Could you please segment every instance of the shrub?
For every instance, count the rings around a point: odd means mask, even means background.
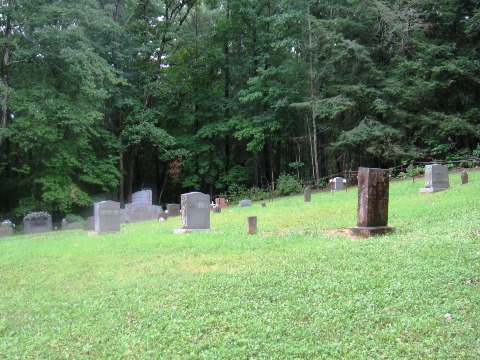
[[[300,193],[302,192],[302,187],[299,181],[295,176],[283,173],[283,175],[282,173],[277,181],[276,193],[280,196],[283,196]]]
[[[85,220],[80,215],[72,214],[68,214],[65,216],[65,220],[69,223],[79,222],[83,222]]]

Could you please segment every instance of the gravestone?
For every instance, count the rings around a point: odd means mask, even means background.
[[[388,226],[388,209],[389,187],[389,178],[388,171],[383,169],[369,168],[359,168],[358,177],[358,197],[357,220],[357,226],[350,229],[350,233],[355,236],[368,237],[374,235],[380,235],[395,231],[393,227]]]
[[[461,175],[461,180],[460,184],[463,185],[468,183],[468,174],[466,170],[464,170],[466,169],[462,170]]]
[[[307,186],[304,190],[304,202],[310,202],[311,200],[311,189],[308,187]]]
[[[243,207],[250,206],[252,205],[252,201],[248,199],[244,199],[246,200],[241,200],[238,205],[239,207]]]
[[[5,221],[3,221],[0,227],[0,237],[5,237],[14,235],[13,234],[13,224],[11,221],[7,220]]]
[[[225,198],[216,198],[215,201],[215,205],[219,206],[223,209],[227,208],[227,203]]]
[[[450,187],[449,182],[448,169],[446,166],[438,164],[434,164],[430,165],[425,165],[425,187],[420,189],[420,193],[432,193],[442,191],[447,189]]]
[[[182,194],[181,197],[182,229],[190,230],[205,229],[210,229],[210,197],[208,194],[204,194],[200,192],[189,192],[191,193]]]
[[[266,202],[261,202],[261,206],[263,207],[266,207]]]
[[[213,212],[216,213],[221,213],[222,208],[220,207],[222,206],[216,205],[213,207]]]
[[[36,233],[47,232],[52,231],[52,219],[49,213],[45,212],[34,212],[26,215],[23,220],[24,232],[26,234],[31,234]]]
[[[132,199],[131,203],[139,203],[152,205],[152,190],[148,189],[143,190],[132,193]]]
[[[172,217],[179,216],[181,215],[180,210],[180,204],[167,204],[167,211],[168,217]]]
[[[120,203],[112,201],[103,201],[101,202],[94,203],[94,223],[95,221],[94,231],[98,233],[115,232],[120,232]]]
[[[66,219],[62,219],[61,222],[61,229],[63,230],[67,230],[68,228],[68,221]]]
[[[137,222],[150,221],[154,219],[154,214],[152,205],[145,203],[131,203],[129,204],[125,204],[126,220],[127,223],[133,223]]]
[[[345,179],[341,177],[336,177],[332,179],[329,182],[331,186],[331,191],[335,192],[338,191],[345,191],[346,189],[346,179]]]

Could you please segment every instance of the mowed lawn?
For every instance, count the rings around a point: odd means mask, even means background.
[[[346,358],[353,359],[480,359],[480,235],[480,172],[469,171],[469,184],[460,186],[460,173],[450,174],[451,189],[433,194],[419,194],[425,179],[390,182],[389,225],[397,227],[395,234],[367,239],[352,239],[345,235],[344,229],[356,225],[357,189],[334,193],[313,193],[311,203],[303,203],[303,195],[276,199],[263,209],[258,202],[247,208],[232,206],[218,214],[211,213],[211,224],[217,231],[173,235],[173,228],[180,228],[180,217],[165,221],[122,225],[122,233],[92,236],[81,230],[0,238],[0,359],[184,359]],[[258,216],[258,234],[247,235],[247,216]]]

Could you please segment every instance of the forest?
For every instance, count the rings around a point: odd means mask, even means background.
[[[93,201],[112,199],[122,203],[130,202],[132,192],[147,188],[153,191],[155,203],[177,202],[181,193],[197,190],[213,196],[251,188],[263,189],[283,176],[292,176],[303,184],[321,185],[327,175],[356,170],[360,166],[389,168],[414,161],[455,160],[480,156],[480,0],[51,0],[0,0],[0,25],[2,46],[0,96],[0,214],[20,217],[30,211],[45,210],[57,214],[74,213],[91,206]]]

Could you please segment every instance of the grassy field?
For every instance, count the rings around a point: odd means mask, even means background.
[[[121,233],[93,236],[78,230],[0,239],[0,359],[7,359],[147,359],[212,359],[263,358],[436,359],[480,359],[480,235],[480,172],[470,172],[470,183],[459,186],[460,173],[450,174],[451,188],[444,192],[420,195],[418,189],[424,186],[424,179],[392,182],[390,190],[389,225],[397,227],[395,234],[367,239],[352,239],[345,236],[343,229],[356,225],[357,190],[353,187],[346,192],[313,194],[311,203],[304,203],[301,196],[277,199],[263,208],[257,203],[244,209],[232,206],[218,214],[211,213],[211,224],[218,232],[183,234],[173,234],[173,228],[180,228],[180,219],[123,225]],[[246,235],[247,216],[258,216],[258,234]]]

